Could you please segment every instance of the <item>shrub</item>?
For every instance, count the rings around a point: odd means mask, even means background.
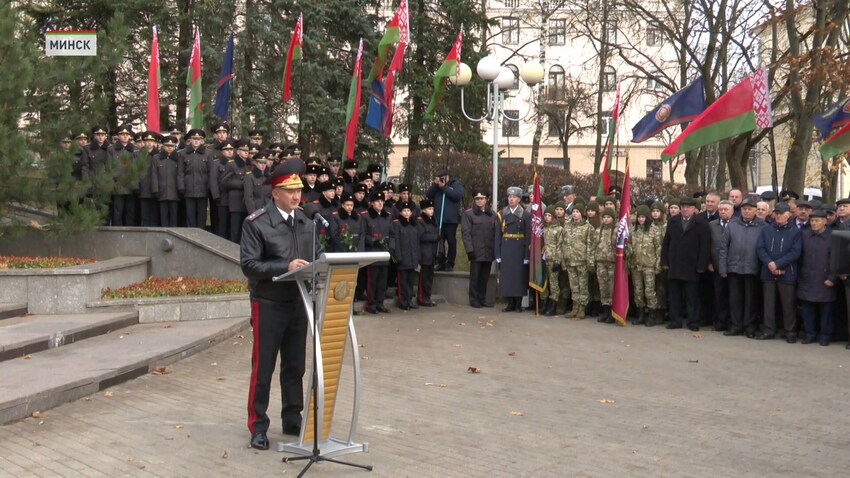
[[[66,267],[95,262],[95,259],[89,258],[55,257],[44,257],[40,256],[32,257],[8,256],[0,256],[0,270],[5,269],[49,269]]]
[[[188,277],[148,277],[145,281],[116,289],[108,288],[102,290],[102,299],[114,299],[145,298],[155,297],[192,296],[226,294],[247,292],[247,280],[223,280],[210,278]]]

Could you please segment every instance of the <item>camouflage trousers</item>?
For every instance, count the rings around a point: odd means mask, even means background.
[[[548,286],[546,290],[541,293],[541,298],[546,299],[553,298],[551,299],[557,300],[560,295],[559,278],[558,279],[559,273],[553,270],[553,265],[550,261],[545,263],[547,275],[547,282]]]
[[[634,289],[634,300],[638,308],[647,307],[651,309],[658,309],[658,303],[655,286],[656,275],[653,269],[647,270],[632,269],[630,272]]]
[[[603,305],[611,306],[612,301],[612,293],[614,277],[614,268],[615,264],[612,262],[597,262],[596,269],[597,280],[599,285],[600,296],[600,300]]]
[[[588,291],[588,273],[586,264],[582,264],[578,266],[568,266],[567,269],[569,276],[569,280],[574,304],[583,307],[587,305],[589,300]]]
[[[561,299],[567,302],[571,299],[571,288],[568,275],[568,267],[562,264],[562,270],[558,274],[557,278],[559,285],[560,293],[559,300]]]

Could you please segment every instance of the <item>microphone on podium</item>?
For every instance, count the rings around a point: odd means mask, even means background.
[[[329,227],[329,223],[320,213],[319,207],[313,203],[307,203],[303,205],[302,210],[306,216],[314,220],[319,220],[324,227]]]

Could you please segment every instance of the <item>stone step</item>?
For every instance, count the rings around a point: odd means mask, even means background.
[[[20,316],[28,314],[28,305],[25,303],[0,303],[0,320],[2,320]]]
[[[0,425],[29,416],[36,411],[43,411],[69,401],[75,400],[145,374],[161,366],[167,365],[194,354],[228,338],[249,327],[248,317],[237,318],[135,325],[73,344],[44,351],[30,356],[0,363]]]
[[[138,323],[138,312],[81,314],[39,315],[29,315],[0,321],[0,362],[68,344],[130,326]]]

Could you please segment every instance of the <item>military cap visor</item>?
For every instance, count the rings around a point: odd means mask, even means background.
[[[175,146],[179,143],[178,142],[177,138],[174,136],[168,135],[170,136],[165,136],[162,141],[163,146]]]
[[[299,159],[292,159],[278,165],[268,179],[266,183],[272,186],[273,189],[285,189],[289,190],[302,189],[303,185],[301,177],[306,168],[305,164]]]
[[[74,138],[75,139],[79,140],[80,139],[88,139],[88,135],[87,134],[83,132],[80,132],[76,134]]]
[[[190,139],[204,139],[205,137],[205,132],[201,129],[192,129],[187,133],[187,137]]]

